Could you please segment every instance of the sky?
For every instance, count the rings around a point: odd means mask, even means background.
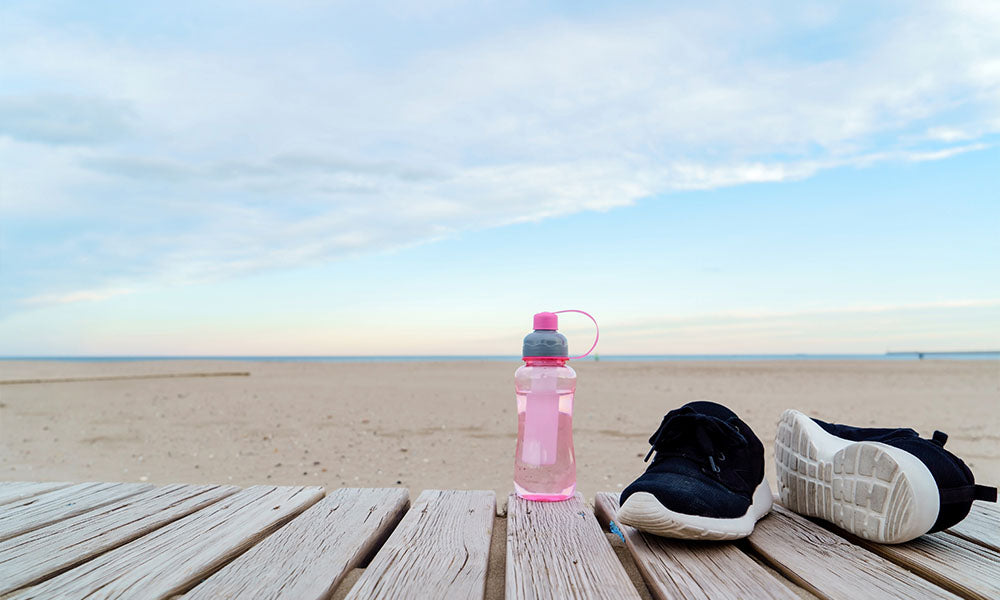
[[[599,352],[606,354],[880,353],[891,350],[1000,350],[1000,25],[1000,4],[990,1],[839,3],[823,2],[642,2],[274,1],[137,3],[9,0],[0,5],[0,356],[145,355],[515,355],[537,311],[572,308],[590,311],[602,325]],[[593,332],[584,317],[562,316],[572,349],[586,350]]]

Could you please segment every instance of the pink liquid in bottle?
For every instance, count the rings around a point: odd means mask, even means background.
[[[518,415],[518,436],[515,454],[514,484],[517,495],[522,498],[538,501],[560,501],[573,497],[576,487],[576,470],[572,431],[572,416],[576,377],[575,371],[566,364],[566,357],[526,357],[525,364],[514,373]]]

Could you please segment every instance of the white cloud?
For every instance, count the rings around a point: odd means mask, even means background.
[[[22,302],[27,305],[42,305],[65,304],[105,300],[110,298],[133,293],[135,290],[124,288],[119,288],[115,289],[102,289],[80,290],[66,293],[54,294],[46,294],[25,298]]]
[[[88,144],[104,142],[123,137],[127,133],[130,112],[127,106],[99,97],[94,98],[39,94],[35,95],[24,95],[0,96],[0,135],[6,135],[18,140],[58,144]]]
[[[739,3],[726,10],[676,8],[657,14],[622,13],[614,19],[551,19],[431,47],[382,64],[357,58],[385,40],[297,39],[294,53],[255,49],[248,37],[235,44],[141,43],[11,18],[0,36],[1,74],[25,88],[0,100],[0,215],[25,228],[54,214],[88,221],[62,243],[90,257],[84,267],[105,283],[126,278],[168,282],[199,280],[410,245],[465,231],[624,206],[643,198],[675,191],[801,179],[827,168],[891,161],[936,160],[987,147],[1000,126],[1000,12],[994,2],[952,2],[924,6],[858,33],[841,51],[819,58],[797,55],[797,44],[774,42],[790,35],[841,36],[854,24],[837,25],[838,11],[817,4],[775,13]],[[47,288],[27,291],[30,298],[71,297]],[[21,257],[35,254],[31,246],[12,249]]]
[[[926,139],[948,143],[967,140],[976,137],[976,135],[955,127],[931,127],[926,133]]]

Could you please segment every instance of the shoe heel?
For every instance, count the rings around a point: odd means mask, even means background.
[[[829,520],[840,527],[863,538],[884,543],[900,542],[911,516],[911,507],[915,502],[911,485],[896,459],[886,449],[882,444],[870,442],[857,442],[847,446],[834,455],[831,487],[833,502]]]

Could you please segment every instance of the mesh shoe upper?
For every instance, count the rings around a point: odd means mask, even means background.
[[[643,475],[623,490],[619,501],[623,504],[630,495],[641,491],[651,493],[667,508],[678,513],[717,518],[735,518],[745,515],[751,504],[754,491],[764,478],[764,455],[763,446],[752,430],[729,409],[716,403],[700,401],[690,403],[667,414],[649,441],[655,456],[652,463]]]

